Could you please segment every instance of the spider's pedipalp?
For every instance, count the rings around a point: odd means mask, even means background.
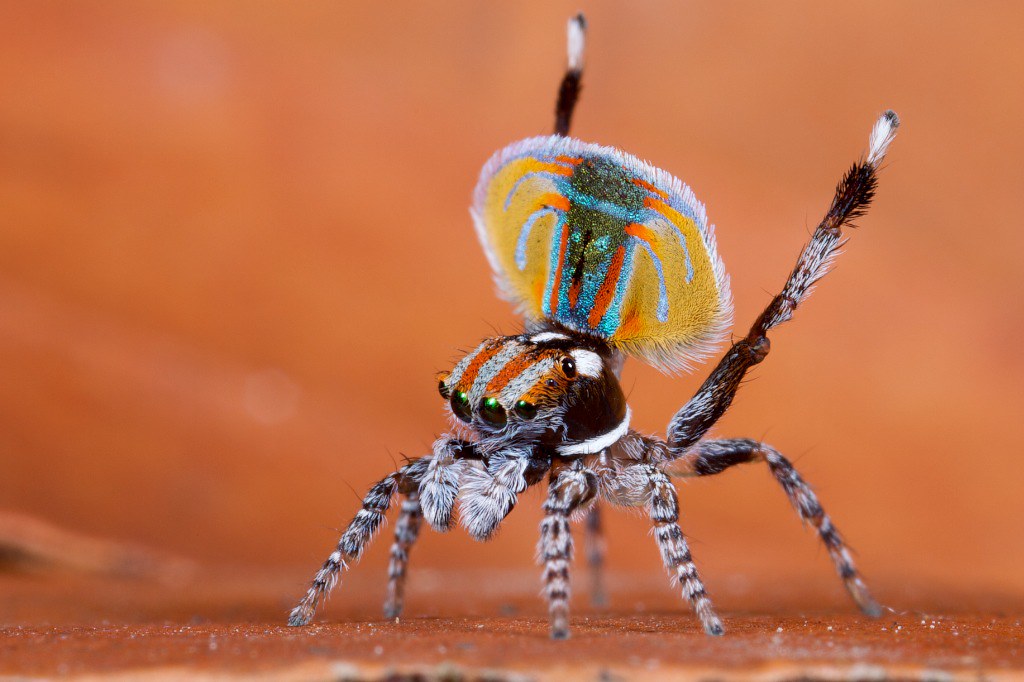
[[[825,512],[811,487],[806,483],[787,458],[770,446],[751,439],[705,440],[694,446],[687,454],[671,463],[668,473],[681,477],[715,475],[736,465],[751,462],[765,462],[802,520],[815,529],[828,551],[838,573],[851,596],[865,614],[874,617],[881,615],[881,608],[871,595],[853,561],[848,548],[830,518]]]
[[[467,463],[461,454],[468,444],[464,441],[448,437],[443,437],[435,441],[433,455],[430,459],[423,476],[419,479],[418,488],[420,503],[424,518],[433,529],[439,532],[446,532],[452,527],[454,506],[457,498],[464,470]]]
[[[460,496],[459,511],[460,523],[475,540],[487,540],[492,536],[501,522],[511,511],[516,503],[518,494],[524,491],[528,485],[525,474],[530,464],[527,452],[506,458],[494,458],[482,467],[473,467],[466,470]]]

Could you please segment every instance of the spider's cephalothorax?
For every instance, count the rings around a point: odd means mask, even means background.
[[[439,377],[439,393],[449,401],[453,415],[473,428],[479,438],[478,449],[501,450],[511,443],[550,449],[552,455],[564,457],[598,452],[620,439],[629,428],[629,410],[614,371],[615,355],[603,342],[569,333],[544,331],[537,333],[487,339],[458,363],[452,371]]]
[[[682,369],[707,356],[731,325],[729,283],[704,209],[687,186],[669,174],[620,151],[566,137],[580,85],[585,23],[580,15],[569,21],[569,66],[559,93],[554,136],[530,138],[498,151],[483,168],[472,206],[473,221],[503,296],[515,304],[526,321],[526,334],[488,338],[437,379],[439,393],[449,406],[456,430],[435,440],[432,453],[409,462],[374,485],[288,622],[292,625],[306,624],[349,562],[357,560],[382,523],[396,493],[404,496],[392,545],[386,613],[391,618],[401,612],[408,555],[424,519],[436,530],[449,530],[456,519],[475,539],[489,539],[526,488],[549,479],[539,545],[553,638],[568,637],[569,563],[574,552],[569,518],[585,509],[594,602],[603,602],[599,499],[615,505],[647,508],[664,563],[678,581],[709,635],[724,632],[700,579],[678,520],[678,497],[670,478],[715,475],[740,463],[764,462],[804,521],[816,529],[849,593],[864,612],[876,616],[881,610],[867,590],[840,535],[809,486],[778,451],[753,439],[706,439],[708,431],[727,410],[748,369],[768,356],[768,330],[786,321],[828,269],[843,241],[842,228],[864,213],[874,193],[877,172],[899,123],[893,111],[881,115],[872,131],[867,155],[852,166],[838,185],[830,207],[782,288],[746,333],[734,342],[699,390],[671,419],[665,439],[641,435],[630,428],[630,411],[617,378],[625,357],[630,354],[665,370]]]

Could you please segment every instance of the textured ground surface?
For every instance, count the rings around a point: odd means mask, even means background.
[[[183,677],[297,679],[379,679],[395,674],[422,674],[428,677],[575,680],[642,679],[849,679],[870,677],[986,679],[1024,679],[1024,610],[999,599],[904,592],[898,598],[936,605],[935,610],[894,612],[875,622],[855,615],[832,584],[795,585],[781,583],[769,594],[738,581],[718,595],[729,633],[721,638],[707,638],[669,590],[651,579],[661,576],[615,576],[612,606],[601,612],[579,605],[569,642],[553,642],[547,639],[546,622],[526,575],[500,574],[494,587],[476,596],[460,597],[457,588],[482,584],[482,574],[419,574],[409,616],[398,622],[381,621],[375,607],[381,585],[353,577],[314,626],[298,629],[283,627],[283,616],[296,591],[281,579],[240,580],[202,574],[172,587],[132,581],[33,575],[6,576],[0,583],[0,675],[120,677],[124,679],[173,679]]]

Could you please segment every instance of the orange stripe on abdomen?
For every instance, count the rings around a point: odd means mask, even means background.
[[[650,183],[639,178],[633,178],[632,180],[633,184],[643,188],[659,196],[663,199],[668,199],[668,195],[666,193]]]
[[[592,329],[596,329],[613,301],[619,278],[623,267],[625,252],[625,247],[620,245],[614,254],[601,286],[597,294],[592,308],[588,317],[588,324]]]
[[[549,309],[551,315],[556,315],[558,311],[558,302],[559,294],[563,272],[563,264],[568,241],[569,229],[568,224],[563,224],[558,254],[558,264],[555,272],[549,300]]]

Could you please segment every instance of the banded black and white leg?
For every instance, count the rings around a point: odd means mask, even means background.
[[[606,544],[603,531],[602,511],[599,502],[595,501],[587,511],[585,522],[585,546],[587,561],[590,571],[590,599],[593,606],[602,607],[607,605],[608,599],[604,577],[604,568],[606,552]]]
[[[317,608],[336,585],[341,573],[353,562],[357,561],[382,524],[396,492],[416,492],[426,517],[433,527],[444,530],[450,527],[464,461],[476,457],[473,444],[466,441],[445,436],[435,441],[434,454],[414,460],[385,477],[371,488],[363,500],[362,507],[344,531],[335,550],[329,556],[315,576],[306,594],[290,614],[288,623],[292,626],[305,625],[311,620]]]
[[[352,562],[357,561],[383,522],[397,488],[405,479],[417,479],[427,467],[427,457],[411,462],[385,477],[371,488],[362,501],[362,507],[349,524],[340,539],[335,550],[329,556],[315,576],[309,589],[298,605],[291,611],[288,624],[292,626],[305,625],[311,620],[318,606],[336,585],[342,571]]]
[[[541,523],[537,554],[544,567],[543,575],[544,593],[548,602],[550,625],[551,639],[567,639],[569,635],[570,564],[573,553],[573,543],[570,527],[570,517],[594,498],[597,492],[597,479],[595,474],[585,468],[579,459],[562,468],[551,472],[547,499],[543,505],[545,515]]]
[[[401,615],[404,604],[404,596],[409,554],[418,537],[423,518],[418,490],[410,491],[402,503],[400,513],[395,524],[395,536],[390,550],[388,574],[389,579],[384,607],[385,618],[396,618]]]
[[[646,481],[647,491],[647,506],[654,528],[654,533],[665,567],[680,585],[682,595],[692,606],[707,634],[717,636],[724,634],[724,628],[714,609],[694,562],[683,532],[678,524],[679,512],[678,495],[668,475],[654,465],[645,464],[636,466]]]
[[[716,475],[736,465],[751,462],[764,462],[783,489],[792,505],[802,520],[814,528],[827,548],[837,571],[850,595],[864,613],[873,617],[881,615],[881,608],[871,595],[853,561],[848,548],[830,518],[823,509],[811,487],[806,483],[787,458],[770,446],[751,439],[703,440],[682,457],[671,463],[668,473],[682,477]]]

